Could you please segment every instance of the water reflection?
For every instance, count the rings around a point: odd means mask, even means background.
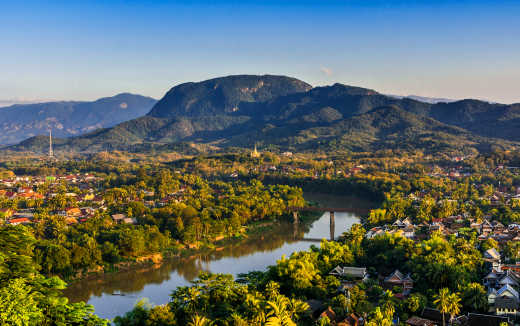
[[[149,298],[152,303],[159,304],[168,302],[170,293],[178,286],[188,285],[202,271],[237,274],[255,270],[264,270],[268,266],[273,264],[283,255],[288,255],[295,251],[308,249],[312,242],[325,238],[334,238],[350,228],[352,224],[358,221],[360,205],[355,208],[356,213],[335,213],[333,218],[326,212],[308,228],[298,224],[288,223],[274,227],[264,234],[259,234],[230,245],[205,254],[200,254],[189,257],[180,257],[168,259],[159,265],[139,267],[126,271],[102,275],[94,279],[81,280],[70,285],[64,294],[73,302],[86,301],[94,306],[98,315],[105,318],[112,318],[131,309],[137,300],[144,297]],[[342,196],[342,207],[345,207],[346,199]],[[359,198],[354,201],[360,203]],[[324,198],[319,198],[322,203]]]

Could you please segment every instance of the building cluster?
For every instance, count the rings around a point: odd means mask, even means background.
[[[36,207],[41,206],[57,196],[61,196],[74,205],[50,211],[49,214],[63,216],[67,224],[85,223],[88,219],[103,213],[107,210],[103,189],[99,186],[102,179],[91,174],[85,174],[72,174],[56,176],[38,177],[15,177],[8,179],[0,180],[0,200],[17,201],[26,201],[32,203],[21,205],[28,207],[23,209],[15,208],[17,205],[6,204],[0,211],[0,224],[8,224],[13,225],[35,223]],[[142,190],[137,198],[127,198],[128,201],[139,201],[148,207],[161,207],[172,201],[178,202],[183,201],[185,188],[183,187],[176,192],[157,199],[154,191]],[[111,215],[114,224],[135,224],[137,220],[120,213]],[[64,184],[68,190],[63,192]]]
[[[372,238],[379,235],[388,234],[392,234],[399,235],[414,240],[423,240],[430,234],[434,232],[439,232],[445,235],[453,235],[458,236],[461,230],[476,230],[479,240],[493,239],[499,243],[505,243],[509,241],[520,241],[520,224],[511,224],[507,226],[498,221],[490,221],[489,215],[482,219],[472,219],[461,215],[444,218],[435,218],[430,222],[422,222],[415,225],[408,217],[402,220],[398,219],[394,223],[371,228],[366,234],[366,238]]]
[[[362,267],[340,266],[336,266],[329,274],[336,277],[340,282],[339,292],[350,298],[350,289],[358,283],[365,282],[371,278],[366,268]],[[404,274],[397,270],[387,276],[380,276],[377,280],[383,288],[395,291],[395,298],[404,299],[410,294],[413,289],[414,282],[410,274]],[[322,318],[326,317],[331,321],[333,325],[342,326],[353,326],[364,325],[364,318],[353,313],[349,314],[346,318],[339,320],[333,310],[329,307],[325,308],[322,303],[315,300],[311,300],[310,305],[314,315],[319,314],[318,318]]]
[[[483,283],[487,290],[488,301],[491,311],[498,315],[515,318],[520,315],[520,298],[519,294],[520,288],[520,264],[503,264],[501,255],[496,249],[492,248],[484,252],[484,258],[489,266],[489,273],[483,278]]]
[[[468,177],[472,175],[471,171],[468,167],[460,166],[442,168],[438,166],[434,166],[433,171],[428,174],[431,177],[446,177],[452,179],[457,179],[463,177]]]
[[[512,282],[513,278],[509,278],[515,274],[517,274],[510,269],[502,275],[503,284],[499,290],[500,294],[494,297],[495,302],[499,301],[499,306],[493,305],[492,311],[497,313],[495,315],[471,313],[464,315],[454,316],[444,315],[444,320],[451,325],[470,326],[492,325],[501,326],[505,323],[509,325],[514,316],[510,313],[504,313],[505,306],[509,307],[515,305],[518,310],[518,291],[512,287],[518,287],[518,278],[515,276],[516,283]],[[395,297],[400,300],[406,299],[413,292],[414,281],[411,275],[396,270],[387,276],[383,275],[375,278],[383,289],[391,290],[395,293]],[[349,291],[354,285],[362,282],[366,282],[370,277],[365,267],[336,266],[329,274],[337,277],[342,284],[338,290],[350,299]],[[405,321],[405,325],[416,326],[439,326],[443,325],[443,316],[438,310],[427,307]],[[329,307],[325,308],[313,299],[313,302],[308,302],[313,310],[322,311],[319,317],[327,317],[332,323],[332,325],[343,326],[356,326],[364,324],[364,318],[355,314],[350,314],[346,319],[338,320],[333,310]],[[496,257],[497,251],[490,250],[486,253],[486,257]],[[395,316],[394,322],[399,323],[399,317]],[[520,273],[520,265],[517,265],[518,270]],[[516,299],[511,299],[516,293]]]
[[[27,206],[38,206],[42,203],[58,196],[57,188],[64,184],[76,187],[80,192],[67,192],[62,195],[73,199],[80,207],[69,207],[51,212],[54,214],[64,216],[67,223],[71,224],[81,222],[95,215],[96,211],[100,209],[107,209],[103,207],[104,201],[102,197],[96,194],[96,184],[100,179],[91,174],[72,174],[56,176],[16,177],[8,179],[0,180],[0,198],[8,200],[23,200],[41,203]],[[17,209],[17,208],[6,207],[0,209],[0,218],[3,223],[14,225],[23,224],[29,224],[33,222],[36,209],[34,208]],[[45,184],[47,186],[45,191],[37,191],[38,188]]]

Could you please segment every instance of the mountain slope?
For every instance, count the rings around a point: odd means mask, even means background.
[[[311,87],[309,84],[293,78],[283,76],[263,75],[265,76],[243,75],[237,75],[212,79],[197,83],[185,83],[172,88],[154,107],[148,114],[153,117],[170,118],[204,116],[229,113],[239,111],[242,102],[263,102],[281,96],[289,94],[308,91]]]
[[[133,119],[147,114],[157,101],[151,98],[127,93],[123,93],[112,97],[103,98],[90,102],[53,102],[11,106],[0,109],[0,144],[16,143],[29,137],[41,134],[48,134],[50,127],[56,137],[67,137],[82,134],[101,128],[110,127],[127,120]]]
[[[482,149],[488,149],[491,144],[509,148],[512,144],[507,141],[482,137],[461,128],[445,124],[431,118],[415,114],[404,110],[396,106],[382,106],[367,112],[344,119],[337,120],[332,123],[325,123],[319,126],[311,126],[296,128],[292,125],[266,125],[263,129],[251,131],[228,140],[225,144],[231,146],[248,146],[256,140],[261,140],[262,144],[277,145],[283,148],[292,148],[300,150],[328,150],[345,149],[355,151],[370,151],[382,149],[420,149],[432,152],[451,149],[460,149],[471,147]]]
[[[301,81],[283,76],[259,76],[242,75],[218,78],[198,83],[187,83],[173,87],[152,109],[146,116],[125,122],[112,127],[58,142],[55,148],[79,151],[96,151],[108,149],[134,150],[182,142],[203,143],[221,146],[237,146],[250,147],[254,144],[299,150],[319,148],[361,150],[370,150],[384,148],[418,148],[430,150],[468,147],[489,148],[491,144],[509,148],[520,142],[520,105],[503,105],[471,100],[432,104],[418,101],[408,98],[399,98],[383,95],[373,90],[339,84],[313,88]],[[12,149],[36,150],[43,139],[29,139]]]
[[[486,102],[475,100],[463,100],[450,103],[440,103],[433,106],[429,112],[429,116],[445,123],[461,127],[478,134],[482,136],[491,137],[502,138],[514,141],[520,141],[520,104],[505,105],[501,104],[493,104]]]

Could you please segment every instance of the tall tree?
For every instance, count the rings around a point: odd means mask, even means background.
[[[443,288],[439,290],[439,293],[434,296],[434,303],[439,310],[442,314],[443,320],[443,325],[445,325],[445,314],[450,314],[450,321],[456,315],[460,312],[460,307],[461,307],[460,303],[461,299],[457,293],[451,293],[448,288]]]

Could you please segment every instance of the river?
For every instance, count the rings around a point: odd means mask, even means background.
[[[307,250],[312,244],[319,246],[319,242],[305,239],[329,239],[332,232],[335,238],[350,228],[352,224],[358,222],[361,214],[365,214],[373,205],[369,202],[360,198],[317,194],[305,194],[306,199],[318,202],[325,207],[334,207],[349,208],[349,212],[336,212],[334,227],[330,228],[328,211],[326,212],[309,227],[291,224],[277,225],[266,234],[259,234],[239,242],[214,251],[210,253],[196,255],[186,258],[179,257],[164,260],[161,264],[143,267],[136,267],[126,271],[104,274],[92,279],[86,279],[74,282],[66,289],[65,294],[72,302],[85,301],[94,306],[96,314],[101,317],[111,319],[132,309],[136,302],[143,298],[147,298],[151,304],[163,304],[169,301],[169,296],[176,287],[187,285],[198,276],[200,271],[206,271],[216,273],[229,273],[235,275],[255,270],[265,270],[267,266],[272,265],[284,255],[289,255],[295,251]]]

